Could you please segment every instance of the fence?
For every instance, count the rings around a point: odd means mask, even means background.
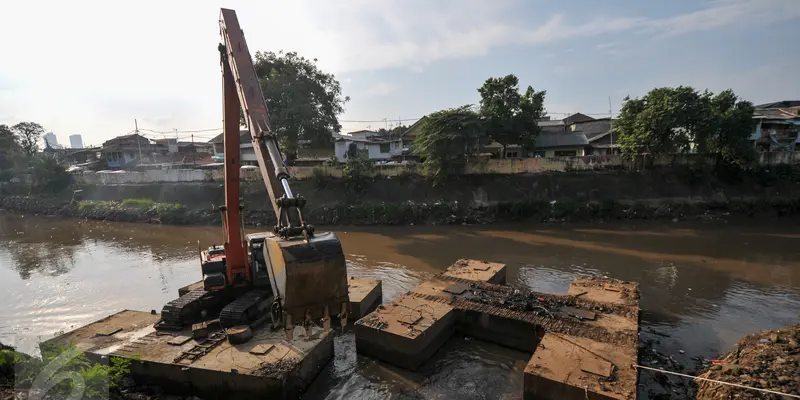
[[[713,155],[693,154],[673,154],[675,155],[641,156],[634,160],[629,160],[619,155],[606,155],[575,157],[510,159],[488,159],[467,164],[465,174],[513,174],[591,170],[624,169],[642,169],[656,167],[689,165],[702,166],[710,166],[716,164],[716,159]],[[168,182],[198,182],[223,180],[223,170],[170,169],[166,170],[134,171],[119,171],[108,173],[85,172],[75,176],[76,183],[105,185]],[[289,167],[290,174],[296,179],[310,179],[316,175],[328,176],[338,178],[342,176],[342,169],[338,167],[324,166],[310,167]],[[419,164],[398,164],[396,165],[376,165],[373,174],[388,177],[419,174]],[[767,152],[759,154],[759,164],[766,165],[800,164],[800,157],[792,152]],[[245,181],[261,180],[260,170],[253,168],[241,169],[240,178]]]

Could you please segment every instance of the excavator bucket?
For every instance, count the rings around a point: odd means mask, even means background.
[[[323,318],[327,320],[329,315],[340,314],[340,318],[346,319],[348,299],[348,287],[345,257],[340,241],[333,232],[316,234],[307,241],[303,238],[282,239],[270,234],[264,241],[265,260],[267,260],[273,294],[282,301],[284,319],[288,321],[287,325],[298,325],[310,319],[318,321]]]

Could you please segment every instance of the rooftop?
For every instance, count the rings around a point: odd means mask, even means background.
[[[542,132],[537,138],[535,143],[537,148],[547,148],[573,146],[587,146],[589,142],[585,133],[581,132]]]

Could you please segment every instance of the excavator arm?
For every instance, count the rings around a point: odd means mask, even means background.
[[[227,281],[224,287],[251,286],[253,290],[250,295],[242,296],[224,308],[219,321],[246,321],[258,317],[263,309],[263,286],[271,286],[273,323],[280,318],[291,340],[294,321],[300,322],[309,333],[314,320],[322,319],[329,328],[330,315],[339,314],[342,325],[346,324],[348,309],[348,290],[346,264],[340,240],[332,232],[315,234],[313,227],[304,221],[302,210],[306,202],[304,198],[292,193],[289,183],[290,176],[283,161],[276,132],[271,129],[269,113],[252,59],[235,11],[222,8],[220,18],[220,32],[223,40],[219,47],[223,75],[225,183],[226,204],[223,215],[226,239],[225,252]],[[262,177],[268,190],[269,200],[277,218],[273,233],[250,234],[243,238],[239,199],[239,178],[240,154],[239,118],[243,111]]]
[[[235,11],[227,9],[221,9],[220,26],[223,42],[219,47],[222,59],[225,94],[225,129],[233,129],[238,138],[239,126],[227,121],[239,121],[239,108],[243,109],[262,177],[268,189],[271,204],[278,221],[274,232],[282,237],[287,238],[301,234],[313,237],[313,227],[305,224],[302,215],[302,209],[306,200],[292,193],[288,180],[290,176],[283,162],[277,135],[271,128],[269,113],[250,53]],[[238,98],[226,94],[235,89]]]

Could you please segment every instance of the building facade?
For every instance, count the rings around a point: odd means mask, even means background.
[[[69,135],[70,146],[71,148],[76,149],[82,149],[83,147],[82,136],[79,134]]]

